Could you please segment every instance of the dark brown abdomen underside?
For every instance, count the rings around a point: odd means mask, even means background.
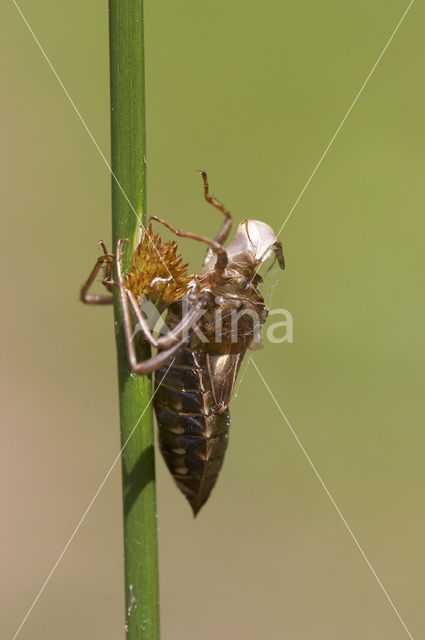
[[[184,493],[192,508],[195,516],[208,498],[215,484],[222,465],[227,446],[230,420],[228,407],[219,410],[214,401],[210,383],[205,364],[205,354],[201,351],[197,353],[186,349],[178,355],[170,368],[166,365],[159,369],[155,376],[157,388],[154,398],[154,404],[159,430],[159,446],[164,459],[180,490]]]

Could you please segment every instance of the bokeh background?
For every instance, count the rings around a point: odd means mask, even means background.
[[[424,636],[425,539],[424,490],[424,304],[423,300],[425,169],[424,6],[418,1],[411,10],[282,233],[287,266],[274,293],[273,306],[290,309],[294,319],[294,344],[267,345],[254,358],[415,639]],[[112,310],[85,307],[78,303],[78,290],[96,256],[98,239],[110,240],[110,175],[11,1],[0,5],[2,258],[1,477],[1,637],[11,638],[120,448]],[[228,205],[237,221],[247,217],[259,218],[279,229],[407,5],[407,0],[361,0],[357,2],[264,0],[147,2],[145,19],[147,67],[148,209],[183,228],[214,234],[220,218],[203,202],[198,168],[207,168],[213,193]],[[249,368],[233,404],[230,446],[216,490],[196,521],[157,457],[162,633],[165,640],[289,638],[293,640],[396,640],[408,637],[254,369]],[[120,470],[115,468],[21,632],[20,639],[123,638],[123,587]],[[109,158],[108,18],[106,1],[21,0],[21,8],[101,148]],[[180,249],[196,271],[204,249],[184,240]]]

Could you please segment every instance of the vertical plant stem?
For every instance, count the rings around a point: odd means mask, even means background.
[[[127,640],[159,640],[158,560],[153,423],[151,401],[151,383],[149,377],[132,374],[128,363],[118,291],[116,291],[114,304],[119,384],[121,435],[122,447],[128,441],[122,454],[126,615]],[[111,145],[113,178],[112,183],[112,210],[114,247],[119,238],[128,238],[123,264],[128,269],[139,223],[137,216],[145,223],[146,192],[145,181],[145,125],[143,0],[109,0],[110,37],[111,123]],[[137,423],[134,433],[130,435]]]

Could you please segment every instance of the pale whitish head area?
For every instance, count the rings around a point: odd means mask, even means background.
[[[233,241],[226,247],[226,249],[230,262],[241,254],[249,255],[255,264],[259,264],[268,259],[272,252],[275,252],[280,266],[283,269],[285,265],[282,250],[281,244],[274,230],[268,225],[261,221],[249,219],[242,221],[239,225]]]

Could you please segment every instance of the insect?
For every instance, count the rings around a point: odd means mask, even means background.
[[[225,248],[224,244],[231,230],[232,216],[223,204],[210,195],[207,174],[202,172],[205,200],[223,213],[225,219],[214,239],[193,233],[178,230],[161,218],[151,217],[177,235],[205,243],[208,247],[201,271],[190,277],[174,242],[163,243],[150,227],[141,230],[140,241],[133,254],[130,272],[123,273],[121,249],[126,240],[118,240],[115,255],[108,252],[102,241],[103,254],[97,261],[80,294],[81,300],[88,304],[109,304],[113,296],[89,294],[89,290],[100,269],[104,266],[104,286],[111,292],[114,286],[119,286],[129,363],[134,372],[141,375],[155,373],[155,394],[153,400],[158,426],[160,450],[167,466],[178,486],[189,502],[195,516],[208,498],[216,482],[227,448],[230,422],[229,405],[242,360],[248,347],[258,347],[261,329],[268,312],[258,287],[262,280],[256,272],[258,266],[274,254],[281,268],[285,267],[281,244],[272,228],[263,222],[255,220],[244,220],[239,225],[233,241]],[[147,300],[160,313],[166,311],[166,334],[155,338],[143,309]],[[140,331],[138,338],[147,342],[157,350],[155,356],[139,361],[135,343],[134,318]],[[114,262],[117,270],[117,283],[111,278]]]

